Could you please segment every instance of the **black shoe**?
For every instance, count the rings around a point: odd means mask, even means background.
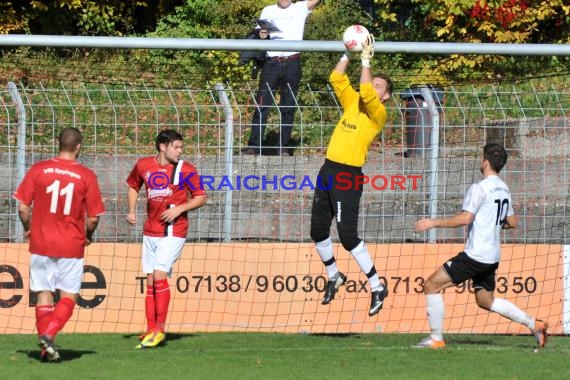
[[[258,147],[257,149],[253,148],[247,148],[241,151],[245,155],[260,155],[260,150]]]
[[[278,155],[283,156],[294,156],[294,152],[293,148],[285,147],[281,148],[277,148]]]
[[[339,272],[339,274],[336,279],[328,281],[326,286],[325,293],[324,298],[323,296],[322,304],[324,305],[328,304],[333,300],[338,288],[346,282],[347,278],[343,273]]]
[[[60,356],[54,343],[52,339],[45,335],[43,335],[39,337],[40,343],[40,347],[41,347],[46,351],[47,355],[48,361],[53,362],[60,362]]]
[[[369,316],[372,316],[378,313],[382,308],[384,301],[388,294],[388,290],[385,286],[382,290],[372,292],[371,297],[371,304],[369,312]]]
[[[264,156],[279,156],[279,151],[278,149],[270,148],[263,148],[261,151],[261,155]]]
[[[47,351],[42,347],[40,353],[40,361],[43,362],[47,362],[49,361]]]

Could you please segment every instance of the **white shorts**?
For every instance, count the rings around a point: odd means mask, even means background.
[[[180,256],[186,240],[185,238],[173,237],[157,237],[143,236],[142,255],[142,268],[144,273],[149,274],[156,270],[162,271],[171,274],[172,267]]]
[[[71,294],[79,294],[81,288],[84,266],[84,258],[56,258],[35,254],[31,254],[30,265],[30,290],[35,292],[44,291],[49,291],[54,292],[58,289]]]

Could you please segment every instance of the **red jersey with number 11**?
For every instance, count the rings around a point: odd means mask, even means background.
[[[95,173],[75,160],[68,160],[60,158],[54,158],[36,163],[30,169],[14,194],[14,198],[28,206],[32,206],[31,230],[29,251],[32,253],[52,257],[75,258],[82,258],[84,253],[86,234],[85,220],[86,216],[93,217],[101,215],[105,212],[100,190]]]

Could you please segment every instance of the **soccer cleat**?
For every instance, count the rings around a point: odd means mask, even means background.
[[[138,336],[138,340],[141,341],[150,334],[154,333],[153,329],[148,331],[144,332],[146,333],[141,334]]]
[[[140,344],[135,347],[137,349],[149,348],[153,348],[157,346],[164,341],[166,336],[164,332],[158,330],[151,333],[144,337]]]
[[[343,273],[339,272],[336,279],[327,281],[326,289],[325,290],[325,294],[322,300],[323,305],[329,304],[333,300],[338,289],[341,286],[346,282],[347,278]]]
[[[427,337],[417,344],[411,347],[414,347],[412,348],[425,349],[442,349],[446,347],[446,345],[445,340],[436,340],[430,337]]]
[[[40,342],[40,346],[47,354],[47,360],[51,362],[59,362],[60,360],[60,356],[54,343],[52,339],[45,335],[43,335],[39,337]]]
[[[378,313],[382,308],[384,301],[388,294],[388,290],[385,286],[382,290],[372,292],[371,297],[371,304],[369,312],[369,316],[372,316]]]
[[[535,323],[535,327],[533,331],[533,334],[537,342],[539,348],[544,348],[547,342],[548,338],[547,331],[548,327],[548,323],[544,321],[540,320],[536,320]]]
[[[41,347],[40,356],[40,361],[43,362],[48,362],[49,360],[47,352],[43,346]]]

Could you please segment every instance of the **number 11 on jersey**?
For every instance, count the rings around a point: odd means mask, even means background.
[[[74,185],[72,181],[64,187],[64,188],[60,190],[61,181],[56,180],[45,189],[47,194],[51,193],[50,213],[56,214],[59,198],[61,196],[65,196],[65,200],[63,212],[64,215],[69,215],[70,213],[73,195]]]

